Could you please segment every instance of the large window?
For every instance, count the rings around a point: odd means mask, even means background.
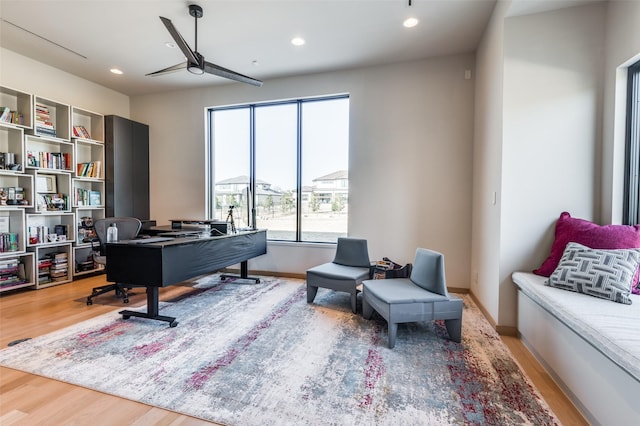
[[[347,95],[215,108],[209,109],[209,151],[211,155],[208,164],[209,187],[212,193],[209,205],[209,217],[227,221],[233,218],[236,228],[256,227],[266,229],[269,240],[321,242],[336,242],[338,237],[347,236],[348,210],[348,170],[349,100]]]
[[[627,99],[626,146],[625,183],[625,194],[624,217],[623,219],[625,224],[634,225],[640,223],[640,62],[637,62],[628,69]]]

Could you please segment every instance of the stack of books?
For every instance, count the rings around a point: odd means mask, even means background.
[[[68,256],[66,252],[52,254],[52,263],[50,269],[50,276],[52,281],[63,281],[68,279]]]
[[[51,282],[50,269],[52,265],[52,260],[50,256],[46,256],[38,261],[38,283],[43,284]]]
[[[17,257],[16,259],[12,259],[0,260],[0,288],[5,289],[28,282],[25,277],[24,266]]]
[[[40,103],[36,103],[35,108],[35,124],[36,132],[41,135],[47,136],[56,137],[56,130],[54,125],[51,119],[51,115],[48,106]]]
[[[76,272],[80,272],[91,271],[97,268],[92,255],[88,255],[85,261],[77,260],[76,261]]]

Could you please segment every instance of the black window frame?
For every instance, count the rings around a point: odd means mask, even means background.
[[[623,223],[629,225],[635,225],[640,224],[640,60],[628,68],[627,87],[626,129],[625,136],[626,141],[625,146],[624,204],[623,211]]]
[[[212,139],[214,133],[213,124],[213,114],[217,111],[236,109],[249,109],[249,123],[250,127],[249,138],[249,177],[250,205],[255,206],[256,198],[256,168],[255,143],[256,139],[255,128],[255,114],[256,108],[280,105],[295,104],[297,108],[297,118],[296,157],[297,161],[296,170],[296,200],[302,200],[302,151],[303,147],[302,134],[302,104],[351,98],[349,93],[340,94],[273,101],[260,102],[227,106],[211,107],[207,108],[208,132],[207,151],[207,169],[208,191],[211,195],[215,186],[215,174],[212,157],[214,150]],[[335,244],[337,242],[305,240],[302,239],[302,214],[301,205],[299,201],[296,205],[296,227],[294,240],[275,240],[268,237],[268,241],[282,241],[298,243],[312,243]],[[207,205],[207,216],[212,219],[215,209],[215,198],[210,196]],[[255,213],[255,207],[249,215],[248,222],[254,227],[256,222]]]

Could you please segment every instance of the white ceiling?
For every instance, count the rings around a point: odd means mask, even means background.
[[[413,0],[410,7],[408,0],[99,0],[0,0],[0,46],[128,95],[230,83],[230,81],[210,75],[193,75],[184,70],[162,76],[146,77],[145,74],[182,62],[184,58],[179,49],[166,47],[164,43],[173,41],[158,16],[169,18],[189,45],[194,48],[194,18],[188,14],[188,4],[199,4],[204,10],[204,16],[198,20],[198,51],[210,62],[267,82],[272,78],[474,52],[491,15],[496,0]],[[412,29],[403,28],[402,21],[410,16],[418,17],[420,24]],[[290,41],[295,35],[305,38],[307,42],[302,48],[291,45]],[[547,6],[558,2],[549,0],[516,0],[522,3],[542,3]],[[119,77],[108,71],[115,66],[125,73]],[[562,0],[574,4],[583,0]]]

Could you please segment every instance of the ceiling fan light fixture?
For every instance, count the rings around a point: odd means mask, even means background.
[[[188,71],[193,74],[200,75],[204,74],[204,62],[203,62],[201,67],[199,64],[195,63],[188,63],[187,68]]]
[[[403,26],[407,28],[412,28],[418,25],[419,21],[418,19],[413,17],[410,17],[403,21]]]
[[[111,67],[110,72],[117,75],[122,75],[123,73],[123,71],[117,68],[112,68]]]

